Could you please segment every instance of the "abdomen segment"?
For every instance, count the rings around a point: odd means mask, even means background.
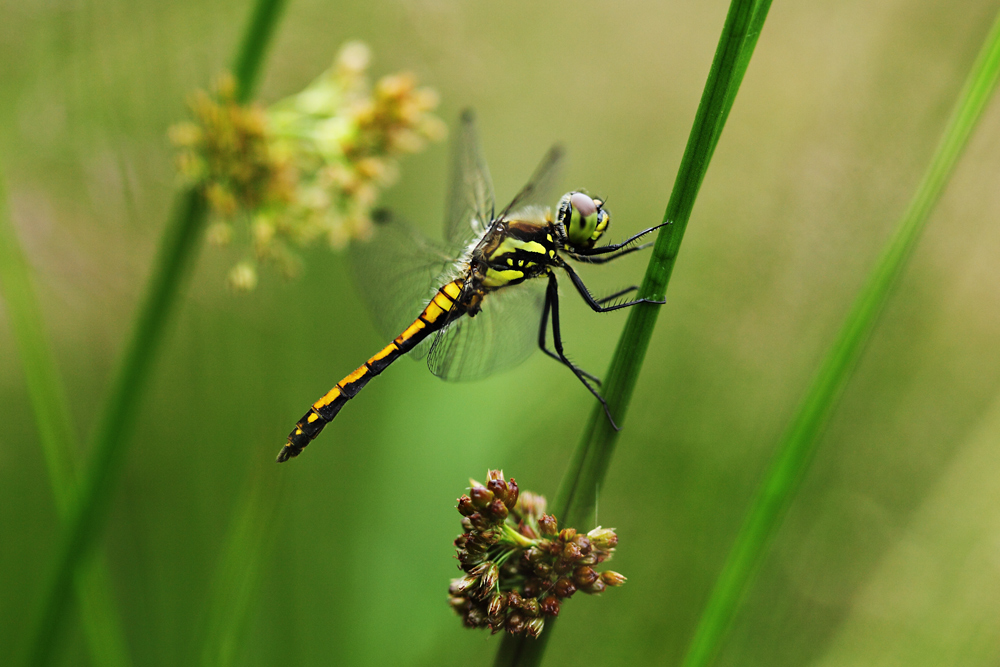
[[[346,402],[358,394],[365,385],[397,359],[410,350],[431,334],[439,330],[448,320],[448,315],[457,307],[455,303],[462,291],[463,280],[457,279],[441,287],[427,306],[414,322],[392,342],[339,382],[310,408],[289,435],[286,443],[277,456],[277,462],[283,462],[298,455],[339,412]]]

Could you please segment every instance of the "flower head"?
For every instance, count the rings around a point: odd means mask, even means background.
[[[556,517],[545,513],[546,503],[544,497],[519,489],[514,479],[506,480],[500,470],[490,470],[485,485],[472,479],[469,493],[457,499],[464,532],[455,541],[459,566],[465,575],[453,580],[449,589],[449,603],[467,627],[485,627],[495,633],[500,631],[537,637],[542,632],[546,618],[558,616],[564,601],[579,590],[592,595],[602,592],[609,586],[620,586],[626,578],[614,571],[597,572],[593,566],[610,559],[618,541],[613,530],[599,527],[583,535],[570,527],[558,531]]]
[[[250,255],[230,273],[230,284],[237,289],[252,290],[257,282],[257,264],[274,263],[285,276],[296,275],[300,265],[290,247],[324,239],[334,248],[341,248],[353,240],[365,240],[371,235],[371,213],[380,191],[398,179],[397,158],[406,153],[416,152],[447,134],[444,123],[431,113],[439,102],[434,90],[420,87],[412,74],[389,74],[372,85],[368,73],[371,52],[362,42],[350,42],[342,47],[333,65],[302,91],[266,108],[236,103],[233,77],[221,77],[210,93],[198,92],[191,98],[192,121],[171,127],[170,138],[181,149],[178,160],[180,174],[186,181],[200,189],[209,204],[213,221],[208,239],[220,246],[234,239],[248,239]],[[235,233],[233,227],[246,229]]]

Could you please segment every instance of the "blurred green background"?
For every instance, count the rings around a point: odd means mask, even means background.
[[[260,525],[262,556],[241,629],[235,665],[488,664],[500,638],[464,630],[445,602],[459,520],[453,504],[471,477],[497,466],[525,487],[553,497],[592,404],[573,376],[539,353],[516,370],[471,385],[440,382],[421,365],[402,360],[361,395],[301,458],[279,467],[271,463],[288,430],[310,403],[382,345],[351,284],[345,258],[321,247],[307,252],[303,278],[289,284],[266,270],[255,294],[234,296],[224,285],[237,251],[205,248],[161,357],[103,543],[135,665],[186,665],[198,662],[219,611],[211,611],[221,569],[246,566],[253,553],[222,561],[231,527],[256,494],[274,514]],[[775,443],[925,167],[996,9],[995,2],[891,2],[775,3],[704,185],[600,502],[598,520],[621,535],[613,567],[630,577],[626,587],[565,604],[546,664],[672,664],[678,661]],[[1000,658],[1000,508],[995,471],[1000,463],[1000,335],[999,116],[994,103],[984,117],[844,397],[813,466],[719,658],[722,665],[987,665]],[[238,2],[28,2],[0,4],[0,154],[14,222],[29,261],[82,440],[92,426],[149,271],[176,182],[166,128],[186,115],[184,97],[227,66],[250,7]],[[725,2],[461,4],[431,1],[344,3],[290,2],[267,62],[260,98],[267,103],[298,91],[328,65],[343,41],[362,38],[375,52],[374,75],[409,69],[440,92],[449,125],[465,105],[475,107],[499,201],[512,197],[552,141],[563,141],[571,154],[564,187],[584,187],[608,197],[615,238],[659,222],[728,6]],[[10,660],[24,639],[58,539],[58,522],[14,342],[0,302],[0,664]],[[402,179],[382,200],[436,235],[443,215],[448,147],[442,144],[402,161]],[[603,372],[624,320],[622,314],[595,315],[568,292],[563,309],[567,350],[584,368]],[[639,280],[646,257],[634,257],[584,274],[604,294]],[[79,630],[71,631],[64,664],[87,664]]]

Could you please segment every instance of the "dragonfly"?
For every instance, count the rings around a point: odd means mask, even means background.
[[[375,217],[375,238],[352,248],[351,262],[361,294],[370,303],[377,326],[393,340],[316,401],[294,427],[277,457],[279,463],[297,456],[367,383],[404,355],[425,359],[431,373],[446,380],[474,380],[521,363],[536,346],[570,370],[602,405],[613,428],[618,428],[599,389],[600,379],[576,366],[564,352],[560,322],[558,276],[563,273],[591,309],[603,313],[645,303],[662,305],[663,301],[646,298],[622,299],[637,289],[635,285],[597,300],[570,263],[603,264],[652,245],[638,240],[670,222],[647,228],[620,243],[597,245],[610,226],[610,215],[602,199],[580,190],[564,193],[553,212],[546,204],[565,152],[558,144],[549,150],[531,178],[506,207],[496,214],[493,186],[478,138],[473,112],[466,110],[461,116],[459,140],[455,143],[444,243],[434,241],[385,211]],[[552,350],[546,342],[551,328]]]

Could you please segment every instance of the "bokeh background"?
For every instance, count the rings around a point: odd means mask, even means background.
[[[500,638],[463,629],[445,602],[459,520],[453,503],[472,477],[498,466],[525,487],[553,497],[592,404],[573,376],[539,354],[514,371],[472,384],[441,383],[420,364],[402,360],[367,389],[299,460],[275,467],[273,455],[308,404],[382,345],[352,285],[345,257],[321,247],[305,252],[306,271],[293,283],[265,271],[256,293],[235,295],[224,284],[237,252],[205,247],[161,357],[103,543],[135,665],[189,665],[200,660],[213,623],[213,592],[227,567],[256,563],[234,659],[240,665],[461,665],[489,663]],[[546,655],[548,664],[677,664],[770,454],[855,295],[915,188],[997,7],[995,2],[775,2],[702,190],[599,505],[599,521],[621,535],[613,567],[630,577],[626,587],[566,604]],[[1000,658],[1000,506],[995,472],[1000,462],[1000,262],[1000,113],[994,102],[973,138],[850,384],[794,505],[720,655],[721,665],[987,665]],[[29,260],[81,440],[92,426],[150,268],[176,182],[167,127],[187,115],[183,99],[226,67],[250,8],[243,2],[55,2],[0,2],[0,152],[14,223]],[[260,98],[267,103],[298,91],[328,65],[344,40],[363,39],[375,53],[374,74],[410,69],[442,94],[441,114],[451,125],[462,107],[475,107],[500,201],[511,197],[553,140],[565,142],[571,159],[564,184],[607,195],[616,237],[650,226],[662,215],[725,14],[726,2],[453,3],[436,0],[337,3],[290,1],[266,66]],[[12,335],[0,304],[0,663],[9,660],[24,638],[57,544],[58,522]],[[382,200],[436,235],[443,215],[448,149],[442,143],[402,162],[402,179]],[[625,316],[594,314],[568,292],[563,306],[567,347],[582,367],[604,371]],[[633,257],[584,276],[605,293],[638,280],[646,258]],[[224,558],[236,518],[259,506],[258,552]],[[72,631],[64,664],[87,664],[82,634]]]

